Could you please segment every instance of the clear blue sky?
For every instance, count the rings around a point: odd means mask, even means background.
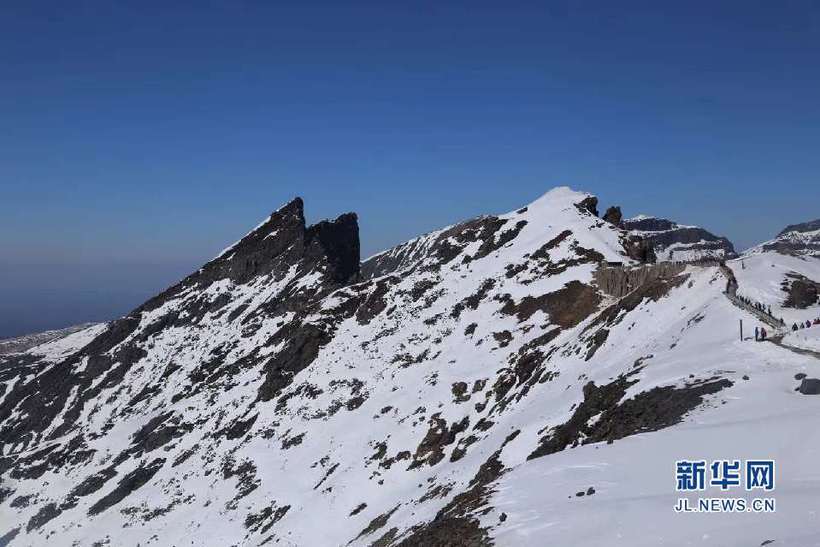
[[[0,10],[0,336],[119,315],[207,260],[292,196],[304,196],[309,220],[358,211],[365,255],[429,230],[481,213],[507,211],[534,199],[552,186],[565,184],[599,194],[603,204],[619,203],[627,214],[650,213],[704,226],[733,240],[740,249],[767,238],[787,224],[820,216],[820,5],[816,2],[324,2],[10,2]]]

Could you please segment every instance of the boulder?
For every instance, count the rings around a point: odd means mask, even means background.
[[[793,280],[786,290],[788,294],[784,307],[794,307],[792,308],[804,309],[815,304],[818,299],[818,284],[811,280],[803,276],[795,274],[788,274]]]
[[[816,395],[820,394],[820,379],[814,378],[803,378],[799,387],[799,393],[806,395]]]

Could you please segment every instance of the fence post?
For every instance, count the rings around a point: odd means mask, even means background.
[[[742,319],[739,320],[740,328],[740,341],[743,341],[743,324]]]

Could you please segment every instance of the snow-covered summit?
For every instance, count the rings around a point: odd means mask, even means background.
[[[597,199],[592,194],[576,191],[566,186],[553,189],[524,207],[496,216],[488,215],[476,218],[429,233],[372,256],[362,263],[361,273],[366,280],[409,268],[436,267],[449,263],[468,263],[491,255],[494,260],[480,263],[506,266],[520,258],[536,252],[545,242],[565,232],[573,236],[571,240],[576,247],[590,251],[590,263],[603,261],[632,262],[625,248],[624,232],[598,218]]]

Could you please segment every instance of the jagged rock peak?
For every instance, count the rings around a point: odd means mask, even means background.
[[[329,266],[328,274],[335,282],[344,283],[357,279],[359,269],[360,248],[357,217],[355,213],[346,213],[333,220],[324,220],[307,228],[304,213],[304,202],[299,196],[272,213],[269,217],[241,239],[203,267],[202,272],[213,280],[227,277],[238,283],[243,283],[260,274],[269,273],[278,267],[288,268],[301,260],[307,259],[315,262],[325,258]]]
[[[308,228],[305,233],[306,246],[315,240],[323,250],[331,266],[330,276],[337,282],[342,283],[356,280],[359,274],[360,264],[360,242],[358,232],[358,221],[356,213],[345,213],[332,221],[324,220]]]
[[[300,197],[296,197],[272,213],[242,238],[221,252],[214,260],[230,260],[234,257],[236,252],[244,248],[255,245],[259,240],[278,235],[281,229],[290,227],[297,228],[301,226],[303,232],[305,227],[304,210],[304,203]]]
[[[142,313],[156,308],[191,289],[202,290],[217,282],[227,280],[236,285],[246,285],[266,275],[277,281],[295,275],[299,277],[315,272],[319,274],[314,289],[320,292],[332,290],[338,286],[358,281],[360,254],[357,216],[353,213],[346,213],[331,221],[326,220],[309,227],[305,223],[303,199],[297,197],[275,211],[246,235],[189,276],[150,299],[130,313],[128,317],[136,318]]]

